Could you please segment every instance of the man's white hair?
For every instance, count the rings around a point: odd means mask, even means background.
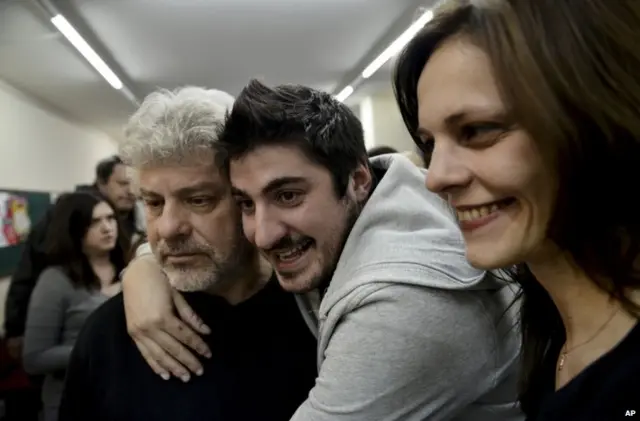
[[[119,147],[119,154],[125,163],[135,169],[170,162],[178,162],[184,158],[201,156],[202,151],[211,151],[218,137],[218,132],[223,125],[226,113],[233,106],[234,98],[224,91],[188,86],[171,91],[163,89],[152,93],[146,97],[138,110],[131,117],[124,129],[125,137]]]

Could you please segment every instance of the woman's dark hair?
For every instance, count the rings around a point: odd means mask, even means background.
[[[634,194],[629,189],[638,180],[637,167],[640,157],[640,45],[637,38],[640,25],[640,0],[532,0],[450,0],[434,11],[434,17],[400,54],[393,77],[395,95],[406,126],[419,146],[417,83],[429,58],[442,43],[455,37],[474,44],[488,55],[503,99],[515,121],[532,136],[550,171],[554,171],[559,183],[554,211],[548,229],[548,237],[571,256],[597,286],[619,301],[629,313],[639,317],[640,309],[630,298],[630,292],[639,287],[640,226]],[[536,401],[535,390],[548,348],[563,342],[565,333],[560,316],[550,297],[525,266],[521,264],[513,275],[522,288],[523,368],[519,398],[525,412],[531,412]]]
[[[75,192],[61,195],[57,200],[54,206],[44,243],[47,260],[50,265],[61,266],[69,276],[74,286],[91,289],[100,287],[100,282],[89,263],[88,259],[83,250],[83,240],[92,223],[94,208],[101,203],[109,203],[97,195],[86,192]],[[116,270],[117,275],[126,267],[127,259],[127,248],[120,234],[121,230],[118,225],[118,239],[114,248],[110,253],[110,259]]]

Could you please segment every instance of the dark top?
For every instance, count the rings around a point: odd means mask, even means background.
[[[28,307],[32,292],[41,273],[47,266],[47,260],[44,248],[44,241],[52,215],[52,208],[51,206],[41,220],[34,224],[25,242],[18,266],[12,276],[6,299],[5,310],[5,334],[7,338],[23,336],[25,328]]]
[[[186,384],[177,379],[163,380],[149,368],[127,333],[122,295],[118,295],[106,303],[89,318],[76,343],[67,373],[67,380],[60,411],[59,421],[218,421],[288,421],[300,404],[305,400],[317,377],[316,360],[316,340],[305,323],[292,294],[284,292],[275,280],[271,280],[264,289],[245,302],[232,306],[222,299],[203,293],[188,293],[185,297],[194,310],[213,331],[204,338],[213,353],[211,359],[203,359],[204,375],[195,376]]]
[[[618,345],[593,363],[555,393],[556,362],[561,349],[557,345],[549,355],[553,356],[545,367],[547,381],[545,385],[538,414],[528,417],[527,421],[606,421],[627,420],[640,417],[640,324],[637,324]]]

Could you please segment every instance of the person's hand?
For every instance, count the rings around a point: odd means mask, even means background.
[[[153,256],[149,255],[140,257],[131,262],[122,279],[122,285],[128,331],[142,355],[153,370],[165,380],[172,374],[186,382],[190,379],[189,371],[201,376],[203,368],[198,359],[189,349],[195,350],[199,354],[208,358],[211,354],[209,348],[198,334],[207,334],[211,331],[194,312],[181,294],[170,287],[168,280]],[[173,306],[180,317],[176,317]]]
[[[23,343],[23,337],[14,337],[6,339],[6,345],[7,351],[9,355],[13,360],[17,361],[21,361],[22,357]]]

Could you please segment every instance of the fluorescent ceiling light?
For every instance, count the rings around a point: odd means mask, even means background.
[[[366,79],[370,77],[390,59],[400,52],[409,42],[433,17],[433,12],[429,10],[424,13],[406,30],[394,41],[377,57],[362,71],[362,77]]]
[[[335,97],[338,101],[343,102],[347,98],[354,92],[354,88],[350,85],[348,85],[338,93]]]
[[[116,75],[73,27],[66,19],[64,16],[59,14],[50,19],[51,21],[56,27],[67,39],[83,56],[101,75],[114,89],[119,90],[123,87],[123,83],[121,81]]]

